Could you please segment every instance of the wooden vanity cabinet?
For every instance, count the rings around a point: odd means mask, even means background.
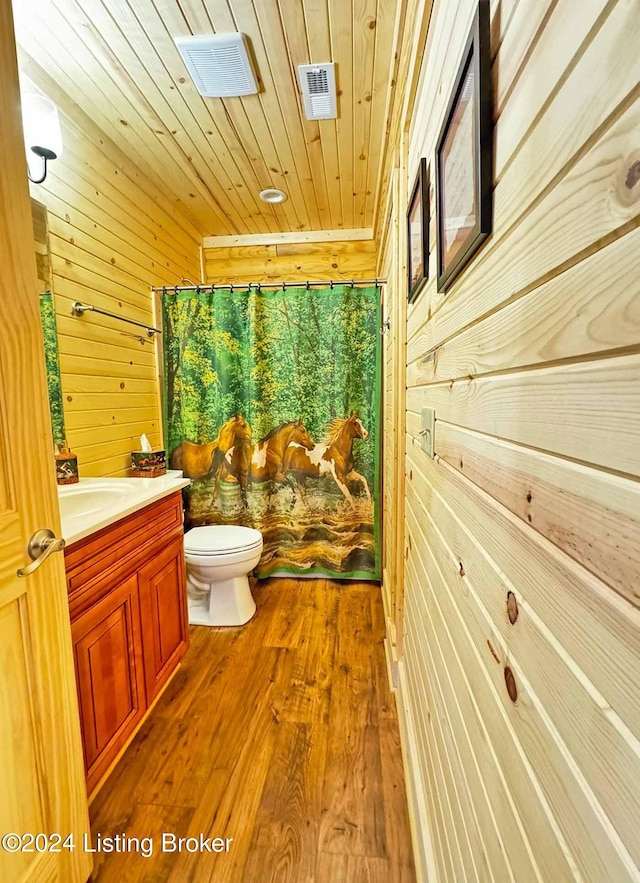
[[[88,791],[90,796],[136,732],[150,707],[176,668],[188,645],[188,629],[181,494],[177,492],[68,547],[65,553],[73,641]]]

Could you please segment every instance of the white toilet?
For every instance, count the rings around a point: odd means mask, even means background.
[[[255,613],[256,605],[249,586],[248,575],[259,563],[263,547],[262,534],[257,530],[241,526],[227,525],[214,525],[193,528],[185,534],[184,544],[187,573],[187,586],[190,623],[211,626],[235,626],[242,625],[249,621]]]

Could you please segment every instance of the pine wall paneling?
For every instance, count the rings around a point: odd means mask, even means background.
[[[395,577],[404,590],[403,647],[399,673],[413,814],[429,820],[415,840],[424,879],[431,847],[440,880],[569,880],[616,881],[639,879],[640,723],[637,689],[640,664],[640,382],[640,286],[637,270],[640,200],[637,133],[640,122],[639,20],[634,0],[526,3],[492,2],[492,48],[495,101],[494,234],[445,296],[430,282],[407,312],[404,570]],[[435,0],[415,103],[407,114],[409,158],[403,180],[405,200],[421,155],[431,159],[475,6],[472,0],[449,3]],[[420,413],[423,406],[436,408],[436,458],[430,461],[420,449]],[[403,132],[399,132],[388,165],[402,164]],[[401,226],[398,260],[406,248]]]
[[[270,282],[301,282],[306,281],[375,279],[376,273],[376,243],[372,240],[323,243],[304,243],[214,248],[204,248],[206,283],[231,284]]]
[[[398,0],[398,16],[396,24],[394,64],[389,73],[392,85],[387,108],[384,147],[380,160],[374,206],[373,224],[376,240],[382,241],[386,216],[384,209],[390,190],[393,171],[406,156],[406,143],[408,120],[414,101],[422,59],[428,50],[427,43],[433,0]]]
[[[35,65],[22,54],[23,71],[57,103],[62,115],[64,154],[50,165],[45,184],[31,186],[32,197],[46,207],[51,258],[52,282],[56,305],[65,418],[69,441],[78,456],[81,476],[126,475],[130,451],[139,447],[139,434],[146,431],[153,445],[161,444],[160,404],[154,343],[142,343],[135,327],[88,312],[82,319],[70,316],[72,301],[81,300],[143,322],[153,322],[151,284],[176,284],[182,276],[199,278],[199,239],[177,209],[166,201],[132,163]]]

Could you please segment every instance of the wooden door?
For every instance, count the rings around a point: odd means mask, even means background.
[[[51,851],[9,852],[0,848],[0,881],[50,881],[69,883],[86,880],[91,868],[90,856],[83,851],[83,837],[89,829],[66,587],[62,554],[53,554],[32,575],[19,579],[16,570],[30,562],[26,552],[29,538],[40,528],[49,528],[59,537],[60,527],[53,462],[52,439],[45,380],[27,171],[21,128],[18,77],[10,0],[0,0],[0,259],[0,784],[0,834],[72,834],[76,848]]]
[[[137,574],[108,591],[109,592],[74,621],[72,630],[83,736],[88,790],[91,794],[135,729],[146,709],[141,651],[141,637]]]
[[[143,647],[147,702],[151,702],[174,669],[179,659],[185,653],[188,643],[188,630],[183,535],[180,534],[156,557],[139,572],[139,585],[143,640]]]

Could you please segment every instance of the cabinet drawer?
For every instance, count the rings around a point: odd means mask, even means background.
[[[72,620],[103,596],[115,582],[120,582],[130,574],[135,573],[150,556],[154,546],[162,548],[174,537],[182,536],[182,495],[177,492],[111,525],[70,547],[65,553],[65,564],[71,616]]]
[[[118,586],[72,624],[72,633],[88,789],[91,792],[138,724],[146,709],[141,641],[141,628],[137,577],[133,576]]]

